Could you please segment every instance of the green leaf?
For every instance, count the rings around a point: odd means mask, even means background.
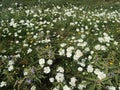
[[[115,81],[118,86],[118,76],[116,74],[115,79]]]
[[[90,86],[87,87],[87,90],[95,90],[96,84],[94,83],[92,84],[91,82]]]
[[[99,85],[96,86],[97,90],[102,90],[102,87]]]

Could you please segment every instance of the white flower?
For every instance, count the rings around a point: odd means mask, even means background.
[[[81,42],[83,43],[78,43],[77,46],[81,46],[83,49],[87,44],[87,42]],[[88,48],[87,48],[88,50],[90,49]]]
[[[36,90],[36,86],[34,85],[29,89],[32,90]]]
[[[26,71],[24,71],[24,76],[28,75],[28,72]]]
[[[39,59],[39,63],[41,67],[43,67],[45,63],[45,59],[44,58],[40,58],[42,59]]]
[[[101,48],[101,46],[100,45],[96,45],[95,48],[96,50],[100,50]]]
[[[94,72],[100,80],[106,78],[106,74],[105,73],[100,71],[99,69],[95,69]]]
[[[0,4],[0,7],[2,7],[2,4]]]
[[[85,49],[86,52],[90,51],[90,49],[91,48],[87,47]]]
[[[83,57],[83,52],[82,54],[81,50],[76,50],[75,55],[73,57],[74,60],[78,60],[82,55]]]
[[[27,52],[28,55],[30,52],[31,54],[32,50],[30,47]]]
[[[88,57],[88,60],[91,60],[92,58],[92,56],[90,54]]]
[[[73,40],[76,38],[73,36],[70,38]],[[72,48],[74,47],[69,47]]]
[[[59,88],[55,88],[57,87],[53,88],[53,90],[59,90]]]
[[[0,84],[0,87],[2,87],[6,86],[6,82],[4,81],[3,80]]]
[[[99,69],[95,69],[94,72],[97,76],[100,72],[100,70]]]
[[[47,62],[48,65],[52,65],[53,62],[50,58]]]
[[[75,49],[73,48],[75,47],[71,46],[67,48],[67,51],[71,51]]]
[[[28,47],[28,44],[23,44],[23,47]]]
[[[19,35],[16,33],[14,33],[14,36],[17,37]]]
[[[15,56],[16,58],[20,58],[20,54],[16,54]]]
[[[75,48],[71,46],[66,49],[67,53],[66,52],[67,57],[71,57],[72,56],[72,52],[74,49]]]
[[[79,32],[79,28],[77,28],[76,31]]]
[[[49,80],[51,83],[54,82],[54,78],[49,78]]]
[[[90,54],[94,54],[94,51],[91,51]]]
[[[110,42],[111,38],[109,36],[105,36],[104,38],[105,42]]]
[[[68,17],[72,16],[72,13],[71,12],[67,12],[64,14],[68,16]]]
[[[85,26],[86,31],[88,28],[88,26]]]
[[[83,90],[83,88],[86,88],[86,85],[80,84],[79,83],[78,88],[79,90]]]
[[[66,43],[64,43],[60,44],[61,47],[65,47],[66,45]]]
[[[27,10],[25,11],[28,16],[30,12],[30,11],[31,10]]]
[[[10,24],[9,22],[10,26],[11,26],[15,28],[16,26],[17,28],[17,23],[14,22],[14,18],[13,20],[12,18]]]
[[[34,39],[38,39],[36,38],[39,36],[35,35],[33,37]]]
[[[13,65],[14,63],[13,59],[12,61],[11,59],[8,63],[8,65]]]
[[[101,46],[101,50],[104,50],[105,52],[106,48],[105,46]]]
[[[85,67],[85,63],[83,62],[79,62],[77,63],[83,67]]]
[[[103,72],[99,72],[98,74],[98,78],[101,80],[105,78],[106,78],[106,74]]]
[[[62,67],[58,67],[56,71],[59,72],[63,73],[64,72],[64,68]]]
[[[104,40],[101,36],[100,38],[99,36],[98,41],[102,43],[103,41],[104,43]]]
[[[72,77],[69,83],[73,88],[74,86],[75,88],[76,84],[77,79],[74,77]]]
[[[120,87],[117,88],[120,90]]]
[[[65,50],[61,48],[60,48],[58,52],[60,56],[65,55]]]
[[[93,72],[94,69],[92,65],[88,65],[87,70],[87,72]]]
[[[78,71],[83,71],[83,68],[82,67],[78,67]]]
[[[55,78],[57,81],[58,82],[63,82],[64,78],[64,74],[62,73],[57,73],[57,76],[56,74]]]
[[[44,67],[44,73],[48,74],[49,72],[50,74],[51,69],[50,71],[50,67],[46,66],[48,67]]]
[[[18,41],[14,42],[17,44],[20,42]]]
[[[66,55],[68,56],[66,57],[71,57],[72,56],[72,52],[71,51],[67,51]]]
[[[63,85],[63,90],[73,90],[71,88],[66,85],[64,87]]]
[[[107,86],[108,90],[115,90],[117,89],[113,86]]]
[[[12,71],[14,69],[13,65],[11,65],[8,67],[8,71]]]
[[[83,42],[83,39],[78,39],[77,41],[81,43]]]
[[[116,41],[114,41],[114,45],[118,45],[118,42]]]

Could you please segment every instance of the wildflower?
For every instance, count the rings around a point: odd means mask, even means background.
[[[18,41],[14,42],[17,44],[20,42]]]
[[[14,18],[13,20],[12,18],[10,24],[9,22],[10,26],[11,26],[15,28],[16,26],[17,28],[17,23],[14,22]]]
[[[78,71],[83,71],[83,68],[82,67],[78,67]]]
[[[113,86],[108,86],[106,87],[110,90],[115,90],[117,89]]]
[[[120,87],[117,88],[120,90]]]
[[[92,56],[90,54],[88,57],[88,60],[91,60],[92,58]]]
[[[28,44],[23,44],[23,47],[28,47]]]
[[[94,69],[92,65],[88,65],[87,70],[87,72],[93,72]]]
[[[99,36],[98,41],[102,43],[103,41],[104,43],[104,40],[101,36],[100,38]]]
[[[65,47],[66,45],[66,43],[64,43],[60,44],[61,47]]]
[[[49,78],[49,80],[51,83],[54,82],[54,78]]]
[[[50,73],[51,69],[50,71],[50,67],[46,66],[48,67],[44,67],[44,73],[46,74]]]
[[[99,69],[95,69],[94,72],[97,76],[98,75],[100,71]]]
[[[11,65],[8,67],[8,71],[12,71],[14,69],[13,65]]]
[[[3,87],[7,85],[5,81],[3,81],[0,83],[0,87]]]
[[[64,72],[64,68],[62,67],[58,67],[57,72],[59,72],[63,73]]]
[[[71,88],[66,85],[64,87],[63,85],[63,90],[73,90]]]
[[[29,89],[32,90],[36,90],[36,86],[34,85]]]
[[[104,50],[105,52],[106,48],[105,46],[101,46],[101,50]]]
[[[101,46],[100,45],[96,45],[95,48],[96,50],[100,50]]]
[[[30,52],[31,54],[32,50],[30,47],[27,52],[28,55]]]
[[[71,57],[72,56],[72,52],[67,51],[69,52],[66,53],[67,57]]]
[[[90,51],[89,47],[86,47],[85,50],[86,52]]]
[[[2,7],[2,4],[0,4],[0,7]]]
[[[60,90],[58,89],[60,88],[56,87],[52,90]]]
[[[86,88],[86,85],[82,84],[79,84],[78,87],[79,90],[83,90],[83,88]]]
[[[110,61],[109,64],[112,65],[113,65],[113,61]]]
[[[61,48],[62,49],[58,49],[60,50],[58,51],[60,56],[61,56],[65,54],[65,50]]]
[[[24,71],[24,76],[28,75],[28,72],[26,71]]]
[[[62,73],[57,73],[57,76],[56,74],[55,78],[57,81],[58,82],[63,82],[64,78],[64,74]]]
[[[39,63],[41,67],[43,67],[45,63],[45,59],[44,58],[40,58],[42,59],[39,59]]]
[[[12,61],[11,59],[8,63],[8,65],[13,65],[14,63],[13,59]]]
[[[69,83],[73,88],[74,86],[75,88],[76,84],[77,79],[74,77],[72,77]]]
[[[52,65],[53,62],[50,58],[47,62],[48,65]]]
[[[118,42],[116,41],[114,41],[114,45],[118,45]]]
[[[103,72],[99,72],[98,74],[98,78],[101,80],[105,78],[106,78],[106,74]]]
[[[73,57],[74,60],[78,60],[82,55],[83,57],[83,52],[82,54],[81,50],[76,50],[75,55]]]
[[[72,46],[68,47],[67,50],[68,52],[74,50],[74,47]]]

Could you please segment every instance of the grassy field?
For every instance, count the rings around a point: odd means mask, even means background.
[[[1,0],[0,3],[0,90],[120,90],[120,29],[120,1],[116,0],[8,0]]]

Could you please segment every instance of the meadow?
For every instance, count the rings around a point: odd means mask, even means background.
[[[0,3],[0,90],[120,90],[120,1],[118,0],[82,0],[25,0],[10,0],[8,3],[8,0],[1,0]]]

